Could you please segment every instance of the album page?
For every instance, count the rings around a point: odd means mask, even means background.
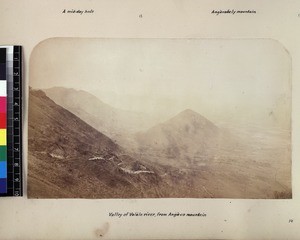
[[[15,44],[23,46],[24,95],[23,100],[24,198],[0,198],[0,238],[7,239],[285,239],[300,239],[300,177],[299,173],[300,111],[297,106],[300,99],[299,71],[300,57],[300,4],[296,1],[205,1],[93,1],[12,1],[2,0],[0,4],[1,45]]]

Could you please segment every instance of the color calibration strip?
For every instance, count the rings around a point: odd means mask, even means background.
[[[7,143],[6,138],[7,140],[6,129],[6,123],[7,119],[6,115],[7,109],[7,100],[6,102],[7,96],[7,84],[6,63],[7,59],[6,57],[7,53],[6,48],[0,48],[0,194],[4,194],[7,193]]]
[[[0,49],[0,80],[0,156],[0,196],[23,196],[22,185],[22,117],[22,100],[21,96],[22,90],[22,50],[21,46],[1,46]]]

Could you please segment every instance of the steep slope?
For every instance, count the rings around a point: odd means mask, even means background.
[[[44,90],[47,96],[59,105],[73,113],[81,119],[98,130],[119,143],[129,134],[143,130],[148,128],[150,125],[149,117],[141,113],[126,111],[114,108],[103,102],[96,97],[89,93],[81,90],[79,91],[73,89],[58,87],[48,89]]]
[[[45,95],[44,92],[31,90],[30,93],[30,104],[29,109],[30,113],[29,118],[29,143],[33,150],[39,150],[40,152],[51,149],[50,154],[54,154],[60,155],[61,158],[71,158],[80,154],[84,155],[90,153],[102,153],[109,149],[113,152],[120,152],[120,147],[107,137],[94,129],[68,111],[63,108],[58,106]]]
[[[48,98],[43,91],[37,90],[30,90],[29,119],[29,136],[28,140],[29,146],[29,173],[28,177],[29,185],[28,193],[30,197],[77,197],[98,198],[121,197],[141,197],[145,194],[150,197],[156,197],[160,196],[159,189],[160,179],[155,169],[148,165],[136,160],[128,155],[123,149],[106,136],[87,124],[83,121]]]
[[[136,135],[136,141],[138,142],[139,150],[146,153],[153,155],[157,154],[159,159],[163,156],[167,158],[178,160],[183,158],[191,162],[194,159],[214,156],[217,150],[219,150],[224,139],[223,131],[211,122],[199,114],[191,110],[187,109],[177,115],[164,123],[154,126],[147,131]]]

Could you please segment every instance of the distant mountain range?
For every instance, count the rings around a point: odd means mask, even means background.
[[[149,128],[152,123],[150,117],[145,114],[117,109],[105,103],[90,93],[81,90],[79,91],[71,88],[56,87],[43,90],[49,98],[59,105],[71,112],[84,121],[104,134],[118,142],[122,142],[127,135]]]

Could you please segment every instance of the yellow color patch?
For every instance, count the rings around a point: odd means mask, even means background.
[[[6,129],[0,129],[0,145],[6,145],[6,141],[7,137],[6,134]]]

